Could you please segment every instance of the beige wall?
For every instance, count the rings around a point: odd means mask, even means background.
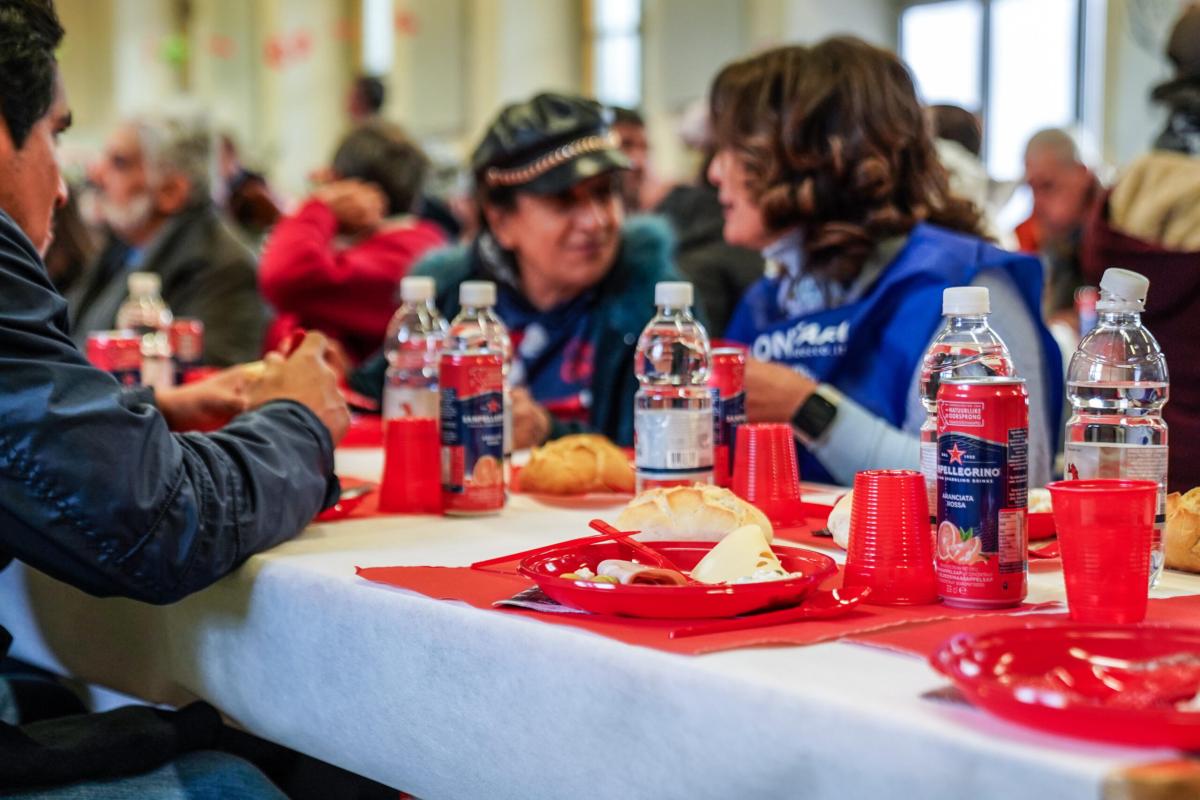
[[[674,179],[690,178],[697,164],[696,157],[685,150],[678,137],[679,120],[687,104],[705,96],[712,78],[723,65],[736,58],[771,47],[792,43],[813,42],[835,34],[850,33],[886,47],[896,47],[897,12],[893,0],[644,0],[645,98],[643,109],[648,122],[655,166],[660,175]]]
[[[358,0],[57,0],[68,34],[60,57],[77,124],[65,143],[73,159],[96,150],[120,116],[168,105],[183,94],[210,109],[217,127],[235,133],[248,163],[270,173],[277,187],[293,197],[306,189],[306,173],[326,161],[347,123],[344,109],[347,86],[357,70],[358,44],[344,35],[347,21],[357,30]],[[582,0],[394,0],[396,7],[413,15],[420,26],[415,36],[397,32],[385,114],[422,137],[440,142],[439,152],[465,157],[500,106],[545,89],[584,91]],[[703,96],[714,72],[726,61],[768,45],[851,30],[877,42],[894,43],[895,13],[888,0],[644,0],[644,105],[660,165],[668,175],[681,175],[691,167],[674,134],[678,115],[689,100]],[[274,69],[264,64],[264,47],[276,35],[288,42],[304,32],[311,36],[311,51]],[[162,58],[163,41],[186,30],[189,58],[177,66]]]

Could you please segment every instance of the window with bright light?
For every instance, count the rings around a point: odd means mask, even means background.
[[[642,93],[642,51],[641,28],[642,0],[593,0],[590,4],[591,70],[594,97],[603,104],[635,108],[640,105]]]
[[[1034,132],[1047,127],[1070,127],[1076,119],[1077,0],[992,0],[990,34],[990,83],[986,112],[987,164],[990,174],[1005,178],[1018,177],[1024,173],[1023,156],[1025,143]]]
[[[911,7],[904,12],[901,19],[901,56],[912,72],[923,101],[927,104],[952,104],[974,111],[982,106],[981,87],[983,8],[979,0],[949,0]]]
[[[370,75],[384,75],[390,72],[393,63],[395,43],[394,39],[393,6],[392,0],[362,0],[362,64],[363,72]]]
[[[1003,180],[1019,179],[1023,173],[1023,149],[1030,135],[1045,127],[1073,127],[1078,121],[1077,99],[1081,88],[1077,64],[1080,24],[1078,0],[941,0],[910,5],[901,12],[901,57],[908,63],[923,102],[955,104],[983,115],[985,161],[992,177]]]

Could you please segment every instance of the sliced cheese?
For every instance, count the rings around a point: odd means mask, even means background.
[[[762,529],[756,525],[747,525],[736,529],[725,536],[696,566],[691,573],[691,578],[704,583],[727,583],[751,575],[762,569],[777,569],[782,572],[782,566],[770,548]]]

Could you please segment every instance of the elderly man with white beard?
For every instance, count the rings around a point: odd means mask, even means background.
[[[69,297],[73,338],[82,348],[90,332],[115,328],[118,309],[127,296],[127,276],[135,271],[156,273],[161,279],[162,297],[177,317],[197,318],[205,324],[205,364],[222,366],[254,360],[260,355],[267,311],[257,289],[254,257],[219,216],[210,194],[213,159],[212,138],[205,120],[200,115],[177,114],[133,119],[119,126],[110,137],[100,160],[92,168],[89,175],[97,190],[97,209],[109,232],[108,244]]]

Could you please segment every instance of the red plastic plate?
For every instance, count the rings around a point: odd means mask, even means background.
[[[1052,512],[1032,512],[1027,515],[1028,519],[1028,540],[1035,541],[1051,538],[1055,535],[1055,529],[1053,516]]]
[[[1047,732],[1121,744],[1200,749],[1200,712],[1181,711],[1155,695],[1153,685],[1189,677],[1176,666],[1150,671],[1121,669],[1120,661],[1139,662],[1180,654],[1194,654],[1200,659],[1200,630],[1149,625],[1120,627],[1075,625],[1043,625],[999,630],[977,636],[959,635],[945,642],[930,658],[932,665],[950,678],[971,702],[1007,720]],[[1190,666],[1191,676],[1196,677],[1196,666]]]
[[[827,556],[798,547],[774,545],[772,549],[785,569],[802,576],[778,581],[731,585],[658,586],[599,584],[563,579],[560,575],[585,567],[594,570],[600,562],[610,558],[636,560],[631,549],[617,542],[599,542],[547,549],[525,559],[519,566],[520,572],[536,582],[544,593],[559,603],[594,613],[635,617],[681,619],[730,617],[770,607],[792,606],[802,601],[808,591],[836,572],[836,563]],[[711,542],[656,542],[649,543],[684,571],[693,568],[715,545]]]

